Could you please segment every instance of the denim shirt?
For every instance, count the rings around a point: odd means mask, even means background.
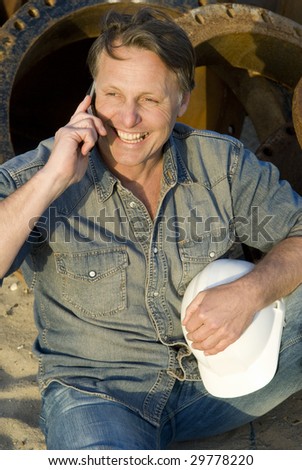
[[[200,380],[196,360],[190,352],[182,334],[180,315],[183,294],[191,279],[209,263],[218,258],[230,256],[239,241],[266,252],[282,238],[302,235],[302,202],[286,181],[279,182],[278,170],[271,165],[261,162],[236,139],[207,131],[198,131],[178,123],[164,149],[164,167],[161,191],[156,217],[152,220],[145,207],[104,165],[96,147],[92,150],[87,171],[83,179],[66,190],[44,213],[17,257],[8,274],[22,265],[25,278],[35,293],[34,311],[38,334],[34,349],[39,361],[39,382],[42,390],[54,380],[118,401],[137,411],[153,424],[157,425],[163,408],[176,380]],[[35,150],[9,160],[0,168],[0,198],[4,198],[27,181],[45,164],[53,146],[53,139],[47,139]]]

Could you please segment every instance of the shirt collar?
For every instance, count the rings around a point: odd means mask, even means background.
[[[114,187],[118,180],[108,169],[104,163],[96,145],[92,150],[89,159],[89,170],[95,186],[99,200],[103,202],[111,196],[113,192]]]
[[[163,151],[164,165],[163,174],[164,182],[167,186],[172,187],[178,183],[181,184],[188,184],[193,182],[188,170],[185,165],[177,148],[172,134],[164,146]],[[115,185],[119,180],[111,173],[103,162],[97,147],[95,146],[92,150],[89,159],[89,170],[97,192],[99,200],[103,202],[111,196]]]
[[[169,139],[164,146],[164,177],[165,183],[169,186],[173,186],[177,183],[182,184],[188,184],[193,182],[189,172],[184,162],[176,145],[172,134]]]

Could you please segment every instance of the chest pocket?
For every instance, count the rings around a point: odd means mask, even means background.
[[[200,237],[198,241],[189,240],[185,240],[179,243],[178,247],[182,266],[182,274],[181,281],[178,287],[178,294],[183,295],[189,283],[193,278],[196,275],[208,264],[218,258],[222,257],[226,254],[232,243],[228,236],[223,236],[222,232],[220,231],[216,233],[212,232]]]
[[[61,275],[61,280],[62,296],[73,308],[74,313],[81,317],[87,317],[93,319],[107,315],[115,314],[124,310],[126,306],[126,269],[128,265],[128,258],[126,249],[122,247],[111,248],[97,250],[69,254],[65,253],[56,253],[55,256],[57,272]]]

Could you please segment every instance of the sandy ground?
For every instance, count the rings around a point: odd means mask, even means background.
[[[37,368],[37,362],[31,351],[33,341],[36,334],[32,313],[33,296],[16,276],[13,275],[6,279],[0,292],[0,438],[0,450],[7,449],[24,450],[31,449],[38,450],[45,449],[44,439],[38,424],[40,398],[35,379]],[[221,450],[225,449],[238,450],[265,449],[302,450],[302,392],[292,397],[265,416],[255,421],[252,426],[247,425],[234,431],[202,442],[196,441],[177,445],[176,449],[212,449]]]

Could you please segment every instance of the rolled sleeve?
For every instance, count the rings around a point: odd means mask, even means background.
[[[269,251],[274,245],[285,238],[302,236],[302,198],[295,192],[287,181],[281,180],[278,168],[270,163],[259,161],[256,156],[246,149],[239,159],[232,181],[232,193],[234,208],[235,229],[239,240],[247,245],[265,252]]]

